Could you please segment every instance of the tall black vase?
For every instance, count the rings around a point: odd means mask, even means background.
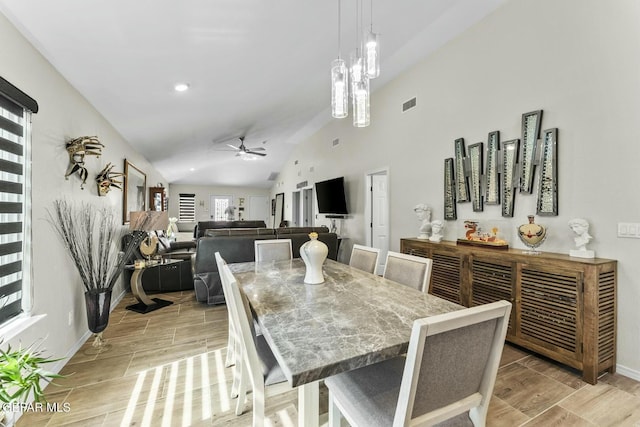
[[[94,333],[100,333],[107,327],[109,318],[111,295],[112,294],[111,290],[92,290],[85,292],[85,298],[88,326],[89,330]]]

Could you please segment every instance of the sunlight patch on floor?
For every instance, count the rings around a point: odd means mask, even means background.
[[[124,427],[135,424],[145,427],[156,425],[169,426],[177,423],[183,427],[188,427],[212,418],[215,412],[223,413],[230,410],[230,391],[227,385],[222,349],[217,349],[211,352],[201,354],[154,367],[139,372],[120,425]],[[211,388],[213,383],[211,375],[216,375],[215,381],[218,385],[219,396],[214,403]],[[177,393],[180,377],[184,377],[184,392]],[[219,399],[220,406],[216,412],[214,407]],[[162,396],[163,384],[165,388],[166,395]],[[162,420],[157,419],[161,410]],[[200,369],[199,379],[197,375],[197,369]],[[143,398],[145,402],[141,405]]]

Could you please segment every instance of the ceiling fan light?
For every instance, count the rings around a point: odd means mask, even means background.
[[[188,90],[190,86],[188,83],[178,83],[174,85],[174,90],[178,92],[184,92]]]

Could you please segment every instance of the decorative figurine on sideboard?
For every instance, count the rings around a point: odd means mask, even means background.
[[[543,243],[547,236],[547,229],[545,226],[534,223],[534,215],[528,215],[528,223],[520,225],[517,229],[518,235],[520,239],[530,250],[524,252],[531,255],[536,255],[542,253],[536,248]]]
[[[574,218],[567,223],[576,235],[574,239],[576,245],[576,249],[570,250],[570,257],[589,258],[594,258],[595,254],[593,250],[589,250],[585,247],[592,238],[588,231],[589,229],[589,224],[584,218]]]
[[[431,234],[432,229],[431,218],[431,209],[425,204],[419,204],[414,207],[414,211],[421,222],[421,227],[420,225],[418,239],[428,239]]]
[[[441,220],[435,220],[431,223],[432,231],[430,238],[429,236],[429,241],[438,243],[442,241],[443,237],[443,230],[445,226],[445,223]]]

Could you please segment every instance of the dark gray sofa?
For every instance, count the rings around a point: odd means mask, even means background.
[[[261,220],[248,220],[244,221],[199,221],[196,226],[194,230],[194,238],[197,239],[204,236],[205,230],[210,229],[220,229],[243,228],[245,229],[250,228],[266,228],[266,223]]]
[[[218,271],[214,256],[216,252],[220,253],[227,263],[246,262],[254,261],[254,241],[259,240],[279,238],[292,240],[292,249],[294,258],[299,257],[300,246],[309,239],[308,234],[312,231],[318,232],[318,239],[326,244],[328,248],[328,258],[337,260],[338,240],[336,233],[329,233],[327,227],[303,228],[294,228],[283,229],[247,230],[241,235],[239,230],[234,230],[234,234],[227,234],[222,230],[208,231],[209,236],[198,239],[196,250],[195,264],[194,285],[196,300],[208,304],[220,304],[225,303]],[[271,234],[266,230],[272,230]]]

